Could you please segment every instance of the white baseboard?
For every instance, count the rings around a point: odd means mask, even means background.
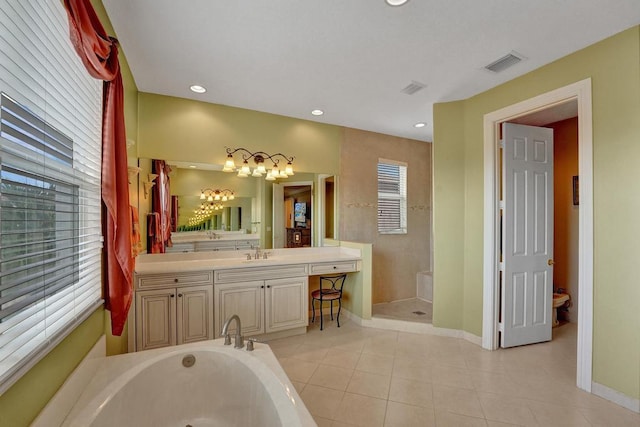
[[[443,336],[457,338],[461,338],[474,344],[481,346],[481,338],[470,333],[460,330],[436,327],[431,324],[405,321],[392,319],[381,318],[363,319],[343,308],[341,314],[360,326],[388,330],[404,332]]]
[[[92,380],[96,369],[96,364],[100,362],[102,358],[106,357],[106,336],[102,335],[76,368],[69,376],[63,385],[48,403],[31,425],[31,427],[42,427],[62,425],[65,419],[77,401],[89,382]],[[59,390],[65,390],[64,394]]]
[[[592,393],[625,408],[637,413],[640,413],[640,399],[636,399],[626,395],[618,391],[598,383],[592,381]]]

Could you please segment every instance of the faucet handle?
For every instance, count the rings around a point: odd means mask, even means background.
[[[263,251],[263,259],[268,259],[268,256],[272,255],[271,254],[271,252],[267,251]]]
[[[253,259],[251,258],[251,254],[249,253],[244,254],[246,255],[246,259],[249,260]]]
[[[246,347],[246,351],[253,351],[254,349],[254,343],[256,342],[260,342],[260,341],[254,338],[248,338],[247,341]]]
[[[231,345],[231,336],[228,334],[227,333],[224,337],[225,341],[224,340],[224,345]]]

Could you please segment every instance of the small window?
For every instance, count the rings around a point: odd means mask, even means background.
[[[380,234],[407,234],[407,218],[406,185],[407,167],[405,163],[398,162],[380,159],[378,163],[378,230]]]

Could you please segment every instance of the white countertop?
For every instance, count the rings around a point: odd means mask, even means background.
[[[256,240],[260,239],[259,234],[251,234],[236,232],[212,232],[216,237],[210,236],[203,232],[179,232],[177,233],[172,233],[171,237],[173,243],[190,243],[195,242],[210,241],[214,242],[219,241]]]
[[[325,262],[354,261],[361,261],[361,252],[357,249],[338,247],[309,247],[307,248],[294,248],[265,250],[268,254],[268,259],[247,260],[246,254],[251,252],[252,256],[255,251],[207,252],[174,253],[158,254],[143,254],[136,257],[135,274],[161,274],[166,273],[244,268]]]

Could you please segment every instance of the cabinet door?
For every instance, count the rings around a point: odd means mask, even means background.
[[[192,287],[177,288],[177,344],[181,344],[210,339],[213,339],[213,291],[212,286],[196,286]]]
[[[176,344],[176,318],[175,289],[161,289],[163,290],[141,291],[136,292],[136,347],[137,351],[168,346]]]
[[[265,289],[266,331],[267,333],[294,328],[301,326],[307,326],[308,322],[308,276],[291,278],[267,280],[265,282],[266,289]]]
[[[226,319],[230,318],[232,315],[237,314],[241,320],[242,332],[243,336],[250,336],[264,333],[264,281],[250,281],[234,283],[215,285],[216,316],[215,335],[217,337],[221,336],[221,330]],[[235,323],[233,327],[229,331],[235,334]]]

